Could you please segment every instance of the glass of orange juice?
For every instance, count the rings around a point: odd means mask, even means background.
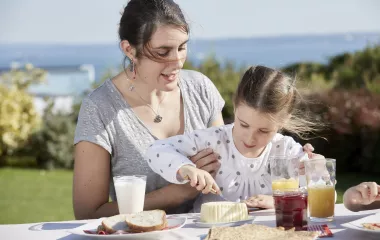
[[[274,156],[269,159],[270,163],[270,167],[272,186],[272,191],[278,190],[283,191],[289,189],[299,189],[299,160],[295,158],[292,158],[288,156]]]
[[[335,187],[336,165],[336,160],[328,158],[318,158],[320,159],[305,160],[305,171],[307,183],[308,195],[308,207],[309,217],[311,221],[318,222],[325,222],[334,220],[335,196]]]

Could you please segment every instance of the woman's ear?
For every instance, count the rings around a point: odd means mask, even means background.
[[[130,44],[128,40],[122,40],[120,43],[120,47],[124,54],[126,56],[131,60],[135,60],[136,56],[136,49]]]

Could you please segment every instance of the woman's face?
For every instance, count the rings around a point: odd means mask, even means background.
[[[137,78],[153,88],[164,91],[171,91],[177,87],[179,76],[179,72],[182,68],[187,56],[187,42],[189,38],[188,34],[181,29],[170,25],[165,25],[157,28],[157,29],[153,34],[150,41],[150,50],[153,55],[159,56],[163,60],[155,61],[143,55],[140,59],[135,60],[136,66]]]
[[[254,158],[259,156],[266,146],[273,138],[278,131],[280,127],[268,114],[264,114],[245,104],[241,103],[236,107],[235,112],[235,118],[234,122],[233,135],[234,143],[239,152],[246,157]]]

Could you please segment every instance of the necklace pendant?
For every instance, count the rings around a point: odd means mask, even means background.
[[[129,88],[129,91],[133,91],[135,87],[133,86],[135,85],[131,85]]]
[[[156,115],[155,119],[154,117],[154,122],[157,123],[161,122],[162,121],[162,117],[160,115]]]

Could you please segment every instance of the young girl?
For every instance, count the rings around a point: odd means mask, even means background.
[[[295,80],[276,70],[261,66],[255,66],[247,70],[238,86],[234,101],[235,115],[234,124],[200,130],[197,130],[190,134],[176,136],[163,140],[156,141],[148,150],[145,157],[153,171],[159,174],[169,182],[180,184],[186,183],[189,179],[191,186],[195,187],[203,193],[197,200],[194,206],[194,211],[198,212],[201,204],[205,202],[222,200],[235,201],[246,201],[247,205],[257,202],[256,206],[268,208],[273,208],[273,203],[269,162],[270,157],[278,155],[286,156],[297,161],[290,161],[288,166],[298,168],[300,159],[305,155],[302,146],[290,137],[279,134],[279,130],[286,130],[302,136],[303,133],[315,130],[318,124],[304,119],[308,116],[302,115],[296,107],[299,100],[299,94],[295,87]],[[202,163],[194,163],[187,158],[206,148],[210,148],[219,155],[221,166],[214,179],[208,172],[199,169]],[[220,195],[214,194],[207,194],[213,189]]]

